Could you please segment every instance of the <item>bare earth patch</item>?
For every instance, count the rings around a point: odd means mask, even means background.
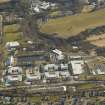
[[[97,46],[98,47],[105,47],[105,34],[100,34],[102,35],[95,35],[87,38],[86,41],[90,42],[92,44]]]

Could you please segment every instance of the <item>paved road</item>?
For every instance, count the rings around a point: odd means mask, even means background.
[[[6,91],[7,89],[7,91],[15,89],[29,89],[36,88],[40,88],[47,87],[45,88],[49,87],[53,87],[64,86],[72,85],[70,86],[75,86],[75,85],[87,83],[87,81],[71,81],[69,82],[55,83],[56,84],[52,83],[54,84],[49,84],[35,85],[31,85],[21,86],[7,87],[2,87],[1,86],[0,91]]]
[[[52,87],[65,86],[75,86],[81,84],[89,83],[100,84],[105,84],[105,81],[66,81],[68,82],[56,83],[48,84],[34,85],[30,85],[20,86],[6,87],[1,87],[0,90],[1,91],[11,90],[16,89],[28,89],[37,88],[41,88],[46,87],[44,88]]]
[[[35,85],[25,86],[18,86],[10,87],[0,88],[0,93],[3,94],[9,95],[7,94],[16,95],[22,95],[23,94],[24,95],[26,91],[26,94],[30,95],[31,94],[43,93],[41,94],[46,93],[54,93],[52,92],[56,93],[54,92],[58,93],[57,92],[61,93],[62,92],[66,92],[67,86],[73,86],[81,84],[89,83],[104,84],[105,82],[105,81],[70,81],[62,83],[48,84]]]

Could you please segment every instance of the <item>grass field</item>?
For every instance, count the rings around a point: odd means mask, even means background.
[[[40,30],[41,32],[50,34],[57,33],[59,37],[67,38],[71,36],[73,36],[81,32],[82,31],[86,30],[84,29],[92,28],[103,25],[105,25],[105,9],[102,9],[94,12],[88,13],[82,14],[84,13],[74,15],[72,16],[68,16],[56,19],[50,19],[47,23],[38,25],[40,26]]]
[[[83,85],[79,85],[78,88],[81,89],[87,89],[96,88],[98,86],[95,84],[81,84]]]
[[[6,47],[5,49],[5,45],[7,42],[14,41],[21,41],[22,39],[21,40],[22,32],[20,30],[20,25],[18,24],[13,24],[11,25],[4,25],[4,31],[3,42],[4,43],[0,44],[0,52],[2,52],[3,56],[3,60],[6,60],[8,56],[8,53]],[[1,68],[1,63],[0,66]]]
[[[4,28],[4,33],[14,33],[19,31],[20,29],[20,25],[18,24],[13,24],[11,25],[5,25]]]
[[[20,29],[20,25],[18,24],[11,24],[13,25],[8,25],[4,26],[4,42],[15,41],[21,40],[22,31],[21,33]]]

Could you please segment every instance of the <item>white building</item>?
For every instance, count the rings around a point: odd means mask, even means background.
[[[44,74],[46,79],[51,79],[49,80],[54,79],[67,78],[71,77],[70,76],[70,74],[68,70],[68,64],[63,64],[57,65],[53,64],[49,64],[44,66],[44,71],[45,73]]]
[[[45,72],[52,71],[58,71],[58,65],[54,64],[48,64],[44,66],[44,70]]]
[[[66,71],[64,70],[68,71],[68,64],[60,64],[60,67],[62,71]]]
[[[50,55],[50,58],[53,63],[57,63],[62,60],[64,60],[64,57],[63,52],[57,49],[56,49],[52,50],[52,51]]]
[[[48,2],[43,1],[42,4],[41,3],[39,8],[46,10],[50,7],[50,3]]]
[[[6,47],[8,51],[12,51],[14,48],[18,48],[20,46],[19,42],[15,41],[13,42],[8,42],[6,43]]]
[[[70,75],[69,71],[60,71],[59,74],[62,78],[69,78],[70,76]]]
[[[55,78],[53,79],[58,78],[59,78],[59,75],[58,66],[54,64],[48,64],[44,66],[44,74],[46,79],[50,79]]]
[[[45,78],[48,79],[55,79],[59,78],[59,71],[51,72],[50,70],[49,72],[45,72]]]
[[[30,81],[36,80],[40,80],[41,79],[41,75],[39,69],[39,67],[34,67],[36,68],[28,68],[26,71],[26,79]]]
[[[72,60],[71,62],[73,73],[74,75],[78,75],[83,73],[84,72],[83,68],[84,62],[83,60]]]
[[[37,13],[39,13],[43,11],[44,9],[44,11],[52,8],[53,6],[53,8],[56,7],[56,4],[54,3],[44,1],[36,0],[32,0],[31,5],[31,10]]]
[[[61,78],[69,78],[70,76],[70,74],[68,68],[68,64],[60,64],[60,69],[59,74]]]
[[[9,67],[6,71],[6,81],[11,82],[22,81],[22,68],[18,67]]]

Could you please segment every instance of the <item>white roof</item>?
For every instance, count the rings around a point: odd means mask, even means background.
[[[40,6],[41,9],[48,9],[50,7],[49,2],[43,2]]]
[[[93,75],[96,75],[95,71],[93,69],[92,71]]]
[[[16,47],[20,46],[19,42],[15,41],[13,42],[8,42],[6,43],[6,47]]]
[[[10,56],[10,65],[13,65],[14,63],[14,57],[12,56]]]
[[[37,80],[41,79],[41,76],[39,72],[34,72],[33,70],[33,74],[29,73],[29,71],[26,71],[26,75],[27,79],[33,80]]]
[[[68,70],[68,64],[60,64],[62,70]]]
[[[28,74],[26,75],[27,79],[32,80],[37,80],[41,79],[41,76],[39,75],[32,75]]]
[[[75,74],[79,74],[83,73],[83,70],[82,65],[84,64],[83,60],[72,60],[71,63],[74,75]]]
[[[58,71],[58,66],[54,64],[48,64],[44,66],[44,70],[47,71],[51,70],[51,69],[56,71],[57,69]]]
[[[64,59],[64,55],[59,55],[58,58],[58,60],[63,60]]]
[[[41,79],[41,75],[39,71],[40,70],[36,71],[35,69],[30,69],[26,70],[26,75],[27,79],[33,80],[37,80]]]
[[[53,52],[59,55],[62,55],[62,51],[58,50],[59,49],[56,49],[52,50]]]
[[[79,56],[73,55],[71,56],[70,57],[70,58],[79,59],[82,57],[78,55]]]
[[[63,77],[70,77],[70,75],[69,71],[60,71],[60,75]]]
[[[34,9],[35,12],[39,13],[40,11],[39,7],[37,5]]]
[[[22,81],[22,75],[11,75],[7,76],[8,81],[12,81],[10,82],[17,81]]]
[[[57,72],[45,72],[45,77],[48,78],[59,78],[59,71],[55,71]]]
[[[97,69],[97,73],[100,74],[105,74],[105,71],[103,71],[99,69]]]
[[[8,73],[13,74],[17,74],[22,73],[22,68],[20,67],[9,67],[8,72]]]

